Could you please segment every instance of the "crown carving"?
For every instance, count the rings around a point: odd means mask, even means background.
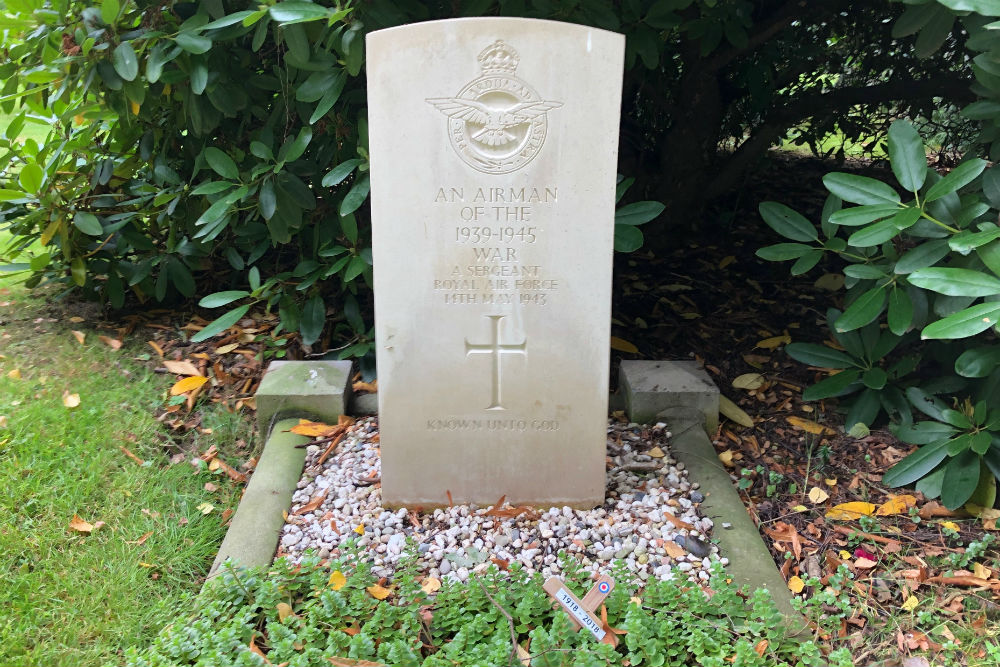
[[[478,56],[478,61],[484,73],[507,73],[512,74],[515,72],[519,62],[519,57],[516,51],[501,40],[498,40],[484,49]]]

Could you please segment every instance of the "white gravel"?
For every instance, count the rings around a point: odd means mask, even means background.
[[[490,507],[463,505],[421,513],[385,510],[381,505],[377,432],[377,418],[363,418],[350,427],[347,437],[319,468],[314,465],[325,447],[309,446],[304,474],[293,497],[293,506],[282,530],[278,553],[298,562],[306,550],[314,550],[323,559],[337,554],[340,546],[351,538],[368,551],[375,575],[390,577],[408,539],[415,541],[426,576],[466,580],[470,573],[488,568],[493,561],[520,562],[528,569],[548,576],[561,574],[556,554],[562,550],[591,572],[608,572],[616,559],[624,562],[638,584],[650,578],[671,579],[680,572],[689,578],[707,580],[711,559],[717,558],[718,548],[707,540],[714,523],[697,512],[702,497],[697,484],[689,482],[683,465],[670,457],[668,442],[671,435],[664,424],[646,426],[610,421],[608,431],[608,469],[606,503],[592,510],[582,511],[567,507],[519,512],[505,504],[498,512]],[[325,491],[325,499],[314,511],[295,513]]]

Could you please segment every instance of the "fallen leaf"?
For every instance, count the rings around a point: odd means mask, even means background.
[[[516,647],[517,658],[524,667],[530,667],[531,659],[531,655],[529,651],[523,646],[521,644],[517,644]]]
[[[74,336],[80,345],[84,344],[86,333],[76,330],[72,330],[73,337]]]
[[[77,515],[75,513],[69,524],[69,528],[80,533],[90,534],[95,529],[94,525],[82,519]]]
[[[378,600],[383,600],[389,596],[391,592],[389,589],[385,588],[378,584],[374,584],[374,585],[366,587],[366,591],[374,598]]]
[[[239,343],[231,343],[229,344],[223,345],[215,349],[215,353],[221,355],[231,352],[239,347]]]
[[[880,506],[875,512],[876,516],[891,516],[906,512],[911,507],[917,506],[917,499],[911,495],[900,495],[892,497]]]
[[[133,541],[127,541],[124,543],[132,545],[139,546],[145,543],[148,538],[153,535],[153,531],[148,531],[137,540]]]
[[[787,416],[786,421],[794,427],[816,435],[835,435],[836,431],[817,422],[795,416]]]
[[[968,575],[959,575],[955,576],[940,576],[930,577],[925,581],[928,583],[939,583],[944,584],[977,587],[982,586],[986,587],[991,585],[989,581],[979,577]]]
[[[265,654],[257,647],[254,640],[255,638],[255,634],[252,634],[248,648],[253,653],[257,655],[263,659],[267,665],[272,664],[267,658]]]
[[[956,532],[960,532],[960,528],[959,525],[952,521],[946,521],[939,523],[942,527],[950,530]]]
[[[177,375],[192,376],[202,375],[197,368],[193,364],[193,363],[187,360],[180,361],[164,360],[163,363],[164,367],[170,372]]]
[[[203,502],[196,507],[196,510],[200,511],[202,514],[207,515],[211,513],[214,509],[213,505],[207,502]]]
[[[783,335],[771,337],[758,341],[754,348],[770,349],[774,349],[784,344],[788,344],[792,342],[790,335]]]
[[[206,482],[204,486],[204,490],[208,492],[214,492],[218,490],[217,486],[211,482]]]
[[[754,423],[752,418],[732,401],[726,397],[720,395],[719,400],[719,410],[721,414],[738,424],[745,427],[752,427]]]
[[[340,426],[331,426],[327,424],[319,422],[314,422],[304,419],[300,419],[299,423],[291,428],[290,432],[308,437],[326,437],[336,431],[340,430]]]
[[[73,316],[69,318],[68,317],[68,321],[72,323],[81,323],[85,321],[85,318],[78,316]]]
[[[747,373],[736,377],[732,382],[732,386],[739,389],[754,390],[763,386],[765,382],[765,379],[763,375],[759,373]]]
[[[388,667],[383,663],[372,662],[364,659],[359,659],[336,657],[328,657],[327,660],[335,667]],[[341,629],[351,635],[355,635],[359,633],[361,629],[353,628]]]
[[[193,376],[185,377],[177,382],[171,387],[170,392],[171,395],[175,396],[189,392],[198,389],[208,381],[206,377],[195,375]]]
[[[680,546],[671,540],[664,540],[663,547],[667,554],[674,559],[680,559],[686,555],[686,551]]]
[[[871,503],[857,501],[859,502],[850,502],[837,505],[831,508],[826,512],[825,517],[829,519],[840,520],[854,520],[864,516],[870,516],[876,511],[876,506]]]
[[[5,415],[0,415],[0,428],[6,428],[8,424],[8,417]]]
[[[663,458],[665,455],[664,451],[658,446],[655,446],[647,452],[647,455],[654,458]]]
[[[145,461],[136,455],[127,448],[119,444],[119,448],[124,454],[138,465],[145,465]]]
[[[910,657],[904,658],[902,662],[902,667],[930,667],[930,664],[925,656],[911,656]]]
[[[100,341],[104,343],[108,346],[117,351],[121,348],[123,344],[121,340],[111,338],[107,336],[103,335],[99,335],[98,337]]]
[[[808,511],[808,508],[804,505],[799,505],[793,506],[791,509],[795,512],[804,512]]]
[[[341,590],[346,584],[347,578],[340,570],[336,570],[331,573],[327,585],[335,591]]]
[[[623,339],[611,335],[610,340],[610,347],[615,350],[631,354],[635,354],[639,352],[638,348],[633,344]]]
[[[974,576],[984,579],[990,579],[992,575],[992,570],[986,567],[977,561],[973,566],[973,572]]]
[[[354,532],[360,535],[364,535],[364,526],[362,525],[358,525],[354,530]]]
[[[802,592],[805,586],[804,582],[798,575],[792,577],[788,580],[787,585],[788,587],[793,593],[798,594]]]
[[[829,494],[824,490],[819,487],[815,486],[808,492],[808,497],[813,504],[820,504],[824,502],[829,498]]]
[[[824,482],[827,486],[833,487],[837,485],[838,481],[836,478],[826,478],[825,477]]]
[[[11,379],[21,379],[22,375],[20,369],[13,369],[7,373],[7,377]]]
[[[284,621],[288,617],[293,615],[293,611],[291,606],[285,602],[281,602],[276,605],[276,608],[280,621]]]
[[[421,583],[421,588],[425,593],[429,595],[434,593],[440,589],[442,584],[441,584],[440,580],[434,577],[426,577]]]
[[[766,639],[762,639],[755,645],[754,650],[759,657],[763,658],[764,654],[769,646],[769,641]]]
[[[734,453],[733,450],[727,450],[718,454],[718,458],[725,466],[730,467],[734,467],[733,456]]]
[[[919,605],[919,600],[915,595],[911,595],[906,598],[901,607],[904,611],[911,612]]]
[[[164,353],[162,347],[156,342],[151,340],[146,342],[150,345],[157,353],[161,360],[164,358]]]
[[[314,511],[322,505],[329,491],[330,487],[328,487],[320,493],[316,495],[307,503],[299,509],[292,513],[292,515],[299,515]]]
[[[73,409],[79,407],[81,400],[79,394],[73,393],[71,394],[68,390],[63,392],[62,401],[66,408]]]
[[[869,569],[874,568],[877,562],[864,557],[860,557],[855,560],[854,564],[856,568],[863,569]]]
[[[370,383],[360,381],[353,383],[352,388],[355,393],[377,393],[377,380],[375,380]]]

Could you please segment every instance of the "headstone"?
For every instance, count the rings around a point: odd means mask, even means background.
[[[512,18],[480,18],[427,22],[369,33],[367,53],[375,304],[383,503],[429,507],[455,502],[494,503],[503,494],[514,504],[594,506],[604,499],[614,204],[624,38],[619,34],[566,23]]]

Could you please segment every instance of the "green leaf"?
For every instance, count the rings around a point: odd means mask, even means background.
[[[358,228],[356,219],[353,213],[340,218],[340,225],[345,237],[346,237],[351,244],[356,244],[358,236]]]
[[[811,401],[824,399],[839,396],[851,385],[857,381],[860,375],[860,371],[855,369],[848,369],[828,377],[804,390],[802,396],[802,401]]]
[[[120,5],[119,0],[103,0],[100,10],[102,21],[109,26],[113,26],[116,22],[120,9]]]
[[[949,247],[946,239],[938,239],[925,242],[903,254],[897,261],[893,272],[903,275],[931,266],[949,254]]]
[[[39,196],[44,180],[44,173],[41,167],[35,161],[30,161],[22,167],[18,176],[18,183],[25,191]]]
[[[759,212],[766,224],[779,234],[795,241],[806,242],[818,240],[817,230],[805,217],[783,204],[768,201],[759,204]]]
[[[791,275],[800,275],[810,270],[822,259],[823,251],[818,249],[814,249],[800,257],[792,266],[790,270]]]
[[[82,257],[77,256],[72,259],[70,263],[71,278],[72,282],[78,286],[84,286],[86,283],[86,266]]]
[[[844,226],[859,226],[867,224],[873,221],[883,219],[895,215],[900,209],[898,205],[892,204],[876,204],[870,205],[860,206],[839,210],[830,215],[829,221],[834,224]]]
[[[1000,276],[1000,239],[989,243],[976,249],[976,254],[985,265],[996,275]]]
[[[965,351],[956,359],[954,367],[957,374],[964,377],[975,378],[987,377],[1000,366],[1000,346],[993,345],[974,348]]]
[[[367,262],[360,256],[355,256],[351,258],[344,272],[343,279],[346,283],[351,281],[363,272],[368,266]]]
[[[191,338],[191,342],[201,342],[221,333],[237,323],[249,310],[251,304],[246,304],[229,311],[211,322],[198,332]]]
[[[870,369],[869,369],[863,374],[862,379],[864,385],[874,390],[880,390],[885,386],[888,379],[886,372],[881,368],[875,367]]]
[[[97,216],[88,212],[76,212],[73,219],[74,224],[82,233],[92,236],[99,236],[103,234],[103,228]]]
[[[356,181],[348,192],[341,203],[339,211],[339,215],[343,217],[357,210],[363,204],[369,193],[370,187],[369,177],[366,175]]]
[[[851,235],[848,239],[848,244],[860,248],[877,246],[894,237],[899,234],[899,230],[895,225],[891,219],[878,222],[863,228]]]
[[[0,202],[11,201],[20,199],[25,198],[25,194],[21,191],[8,189],[0,189]]]
[[[256,13],[256,12],[249,10],[245,10],[229,15],[225,16],[219,19],[206,24],[200,28],[204,30],[216,29],[230,26],[241,22],[246,18]]]
[[[641,230],[637,227],[629,225],[614,225],[614,250],[618,252],[627,253],[632,252],[642,247],[644,240],[644,236]]]
[[[188,32],[182,32],[174,37],[175,43],[185,51],[194,54],[203,54],[210,50],[212,46],[212,40],[206,36],[198,35]]]
[[[977,158],[962,163],[956,167],[943,178],[929,188],[923,200],[927,203],[959,190],[980,175],[987,165],[985,160]]]
[[[192,65],[190,75],[190,82],[191,90],[195,95],[199,95],[203,93],[206,87],[208,79],[208,67],[202,62],[197,62]]]
[[[239,180],[239,170],[234,160],[228,155],[220,149],[213,147],[207,147],[203,154],[210,167],[218,174],[224,178],[234,181]]]
[[[311,345],[318,340],[325,326],[326,312],[324,301],[320,295],[316,294],[309,299],[304,306],[301,313],[299,330],[302,337],[302,343],[305,345]]]
[[[994,0],[937,0],[940,4],[956,12],[974,12],[986,16],[1000,16],[1000,5]]]
[[[660,215],[666,207],[663,203],[654,201],[641,201],[627,205],[616,210],[615,215],[615,224],[622,224],[635,226],[644,224],[654,219]]]
[[[988,229],[978,232],[972,232],[968,230],[964,230],[960,233],[949,238],[948,243],[949,247],[954,251],[963,254],[967,254],[972,250],[980,247],[1000,238],[1000,228],[995,227],[992,229]]]
[[[892,169],[900,185],[908,191],[917,193],[923,185],[927,172],[927,160],[922,139],[908,120],[900,119],[892,123],[888,132],[888,151]]]
[[[912,323],[914,311],[912,300],[906,290],[894,286],[889,296],[887,319],[889,330],[894,334],[898,336],[904,335]]]
[[[989,302],[976,305],[953,314],[941,320],[932,323],[925,327],[921,333],[921,339],[954,339],[963,338],[975,335],[997,324],[1000,314],[1000,303],[994,302]]]
[[[172,49],[174,56],[167,51],[167,43],[162,41],[155,44],[148,54],[146,62],[146,79],[148,83],[156,83],[161,77],[164,65],[175,57],[177,50],[176,48]]]
[[[900,439],[909,444],[924,445],[948,440],[958,432],[953,426],[937,421],[925,421],[907,426],[900,426],[895,429],[895,435]]]
[[[180,260],[173,256],[170,256],[166,264],[167,273],[175,289],[185,297],[190,297],[194,295],[196,291],[196,283],[187,266]]]
[[[341,182],[351,174],[357,166],[361,164],[364,160],[355,158],[348,160],[338,165],[324,176],[321,182],[322,187],[333,187]]]
[[[207,181],[198,186],[191,191],[191,195],[207,195],[220,193],[235,187],[235,184],[225,181]]]
[[[882,479],[883,484],[890,487],[897,487],[909,484],[918,480],[934,470],[937,465],[946,458],[948,441],[940,441],[935,443],[922,446],[916,451],[904,458],[886,472]]]
[[[820,368],[843,369],[857,365],[854,359],[843,352],[822,345],[810,343],[792,343],[785,346],[786,353],[794,359],[802,363]]]
[[[828,190],[845,201],[860,204],[872,205],[879,204],[897,204],[901,201],[898,194],[890,185],[872,178],[839,172],[833,172],[824,176],[823,181]]]
[[[851,264],[844,267],[844,274],[854,278],[871,280],[874,279],[882,279],[887,277],[884,271],[878,267],[867,264]]]
[[[834,328],[841,333],[855,330],[864,326],[875,320],[882,312],[885,307],[887,299],[884,287],[879,287],[870,289],[855,300],[834,323]]]
[[[232,302],[250,295],[250,293],[244,290],[232,290],[213,293],[204,297],[199,301],[198,306],[206,308],[215,308],[227,305]]]
[[[968,449],[952,459],[946,467],[941,493],[941,501],[948,509],[953,510],[957,509],[966,503],[976,489],[980,475],[980,455]]]
[[[951,296],[990,296],[1000,294],[1000,279],[981,272],[959,268],[949,268],[931,267],[918,270],[910,274],[908,278],[910,284],[935,292]]]
[[[859,429],[858,424],[862,425],[867,428],[875,419],[881,409],[881,402],[879,399],[879,392],[866,387],[852,402],[845,418],[844,427],[848,434]]]
[[[132,46],[129,42],[122,42],[114,51],[112,55],[112,59],[115,70],[122,79],[126,81],[133,81],[138,74],[138,61],[137,56]]]
[[[322,19],[326,18],[330,10],[322,6],[307,2],[296,0],[288,0],[274,5],[269,8],[270,15],[274,20],[284,24],[289,24]]]
[[[970,429],[972,425],[968,418],[962,413],[949,407],[941,411],[941,415],[944,422],[953,426],[959,429]]]
[[[346,81],[346,77],[342,71],[337,79],[337,83],[325,92],[310,117],[309,124],[312,125],[327,114],[339,98]]]
[[[312,129],[308,126],[303,126],[294,140],[289,144],[284,145],[279,152],[278,158],[279,162],[293,162],[303,155],[312,138]]]
[[[258,197],[258,207],[265,220],[270,220],[276,211],[277,201],[273,183],[270,179],[266,179],[261,186]]]
[[[761,248],[756,251],[756,255],[761,258],[768,261],[783,261],[798,258],[813,250],[812,246],[794,243],[781,243]]]
[[[904,12],[894,24],[892,28],[891,35],[893,39],[897,39],[917,33],[934,17],[937,12],[938,5],[932,1],[924,4],[908,6]]]

